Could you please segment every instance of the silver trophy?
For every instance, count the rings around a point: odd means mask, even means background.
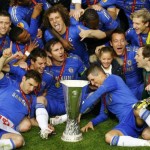
[[[63,141],[72,142],[77,142],[83,139],[82,134],[80,131],[80,128],[78,124],[77,119],[79,115],[80,104],[81,102],[82,92],[83,94],[86,90],[86,88],[89,83],[88,81],[80,80],[63,80],[61,81],[63,88],[64,96],[66,109],[67,117],[67,121],[66,128],[61,138]]]

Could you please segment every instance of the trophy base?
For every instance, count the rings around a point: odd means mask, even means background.
[[[63,132],[63,134],[61,138],[63,141],[70,142],[77,142],[82,140],[83,139],[82,134],[83,133],[81,133],[77,135],[68,135]]]

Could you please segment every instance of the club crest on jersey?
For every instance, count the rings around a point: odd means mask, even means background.
[[[74,72],[73,68],[70,67],[68,70],[71,74],[72,73]]]
[[[130,60],[128,60],[127,63],[130,67],[132,65],[132,61]]]
[[[69,38],[69,41],[72,42],[72,38]]]
[[[102,0],[103,2],[107,2],[107,0]]]
[[[21,22],[20,22],[16,25],[19,27],[24,28],[24,24]]]

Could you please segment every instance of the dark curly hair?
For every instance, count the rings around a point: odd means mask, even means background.
[[[54,5],[55,6],[49,8],[44,14],[43,19],[43,23],[44,27],[48,28],[48,27],[52,28],[52,27],[49,21],[48,16],[52,13],[54,13],[59,12],[66,26],[70,26],[70,19],[68,10],[61,4],[58,4]]]

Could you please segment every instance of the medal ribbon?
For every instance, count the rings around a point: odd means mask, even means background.
[[[135,9],[136,1],[137,0],[133,0],[132,7],[131,13],[132,12],[133,13]]]
[[[106,100],[106,94],[103,94],[102,97],[103,102],[104,106],[104,112],[107,113]]]
[[[32,0],[33,4],[36,5],[37,4],[36,0]]]
[[[140,34],[138,35],[140,47],[144,46],[143,45],[143,41],[141,35]]]
[[[61,78],[64,71],[65,66],[66,62],[64,59],[64,61],[62,67],[60,71],[60,73],[57,79],[56,78],[57,82],[59,82]]]
[[[69,34],[69,30],[67,26],[66,31],[66,40],[68,40]]]
[[[123,63],[123,72],[125,73],[126,72],[126,68],[127,58],[127,50],[125,48],[125,51]]]
[[[16,42],[16,47],[18,52],[21,51],[21,50],[18,44]],[[28,49],[28,45],[26,43],[24,50],[24,54]]]
[[[86,0],[87,5],[90,6],[91,5],[90,1],[91,0]],[[94,0],[93,4],[92,5],[95,5],[97,2],[97,0]]]
[[[26,103],[28,110],[29,115],[31,111],[30,106],[32,102],[32,97],[30,95],[30,100],[28,100],[25,94],[22,90],[20,86],[18,87],[20,87],[20,91],[22,95],[22,96],[24,99]]]
[[[0,46],[0,51],[2,51],[2,49],[5,43],[6,39],[6,37],[4,37]]]

